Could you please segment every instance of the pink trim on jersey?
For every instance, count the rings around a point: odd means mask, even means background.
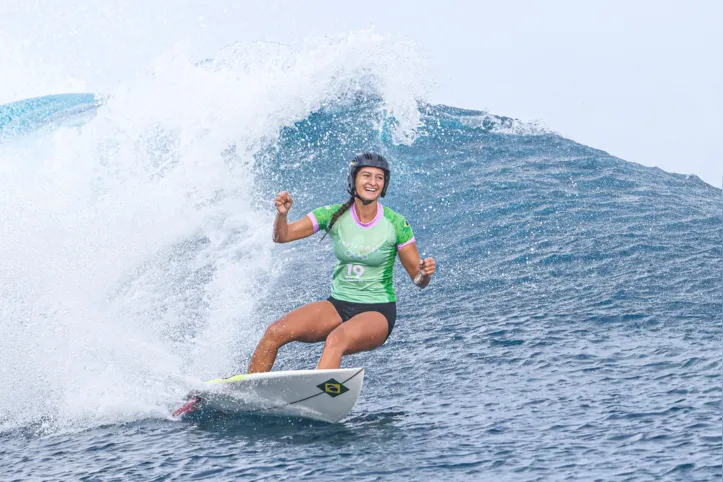
[[[316,233],[319,231],[319,225],[317,220],[313,212],[309,212],[307,215],[310,219],[312,223],[313,227],[313,232]]]
[[[410,240],[400,245],[397,245],[397,250],[399,250],[405,246],[414,242],[416,242],[415,237],[412,237]]]
[[[356,211],[356,207],[357,206],[353,205],[351,211],[352,216],[357,225],[363,228],[370,228],[377,224],[381,220],[383,216],[383,206],[378,201],[377,212],[375,218],[370,222],[365,224],[360,221],[357,215]]]

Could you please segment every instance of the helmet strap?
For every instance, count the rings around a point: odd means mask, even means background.
[[[359,196],[355,189],[354,192],[354,197],[358,198],[362,203],[365,206],[370,204],[374,201],[372,200],[365,200]]]

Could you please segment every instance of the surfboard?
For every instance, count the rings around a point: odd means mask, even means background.
[[[175,418],[203,409],[209,409],[226,413],[255,414],[299,417],[334,423],[346,417],[355,405],[362,387],[364,375],[364,368],[350,368],[346,369],[284,371],[249,374],[243,374],[207,381],[203,389],[190,393],[187,403],[172,414]]]

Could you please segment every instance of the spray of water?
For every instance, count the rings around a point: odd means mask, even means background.
[[[187,389],[200,380],[242,368],[261,331],[254,319],[255,303],[273,283],[273,252],[270,237],[272,209],[258,199],[256,186],[265,169],[256,162],[258,151],[273,144],[280,129],[307,117],[312,112],[360,94],[382,97],[381,108],[396,118],[394,136],[397,142],[410,142],[420,121],[416,103],[425,91],[422,61],[411,45],[370,32],[356,32],[337,39],[312,40],[296,51],[276,44],[236,43],[209,60],[189,59],[178,50],[167,52],[151,65],[146,76],[137,77],[109,94],[93,120],[82,126],[62,127],[4,141],[0,151],[0,430],[38,425],[50,430],[73,429],[149,416],[165,416]]]

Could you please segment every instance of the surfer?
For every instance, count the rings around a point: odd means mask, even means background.
[[[308,237],[322,229],[330,236],[337,261],[334,271],[331,296],[326,300],[312,302],[295,309],[269,325],[252,356],[247,373],[265,372],[271,370],[280,347],[294,341],[310,343],[326,342],[316,369],[340,368],[342,356],[375,349],[382,345],[392,332],[396,318],[396,299],[393,283],[393,268],[397,254],[415,285],[424,289],[429,283],[437,265],[432,257],[420,259],[412,229],[404,217],[379,202],[379,198],[385,196],[390,182],[390,166],[383,156],[372,153],[356,155],[350,164],[346,188],[351,196],[346,203],[317,208],[299,220],[289,224],[286,219],[294,201],[287,191],[279,193],[274,200],[277,211],[273,229],[273,240],[278,243],[285,243]]]

